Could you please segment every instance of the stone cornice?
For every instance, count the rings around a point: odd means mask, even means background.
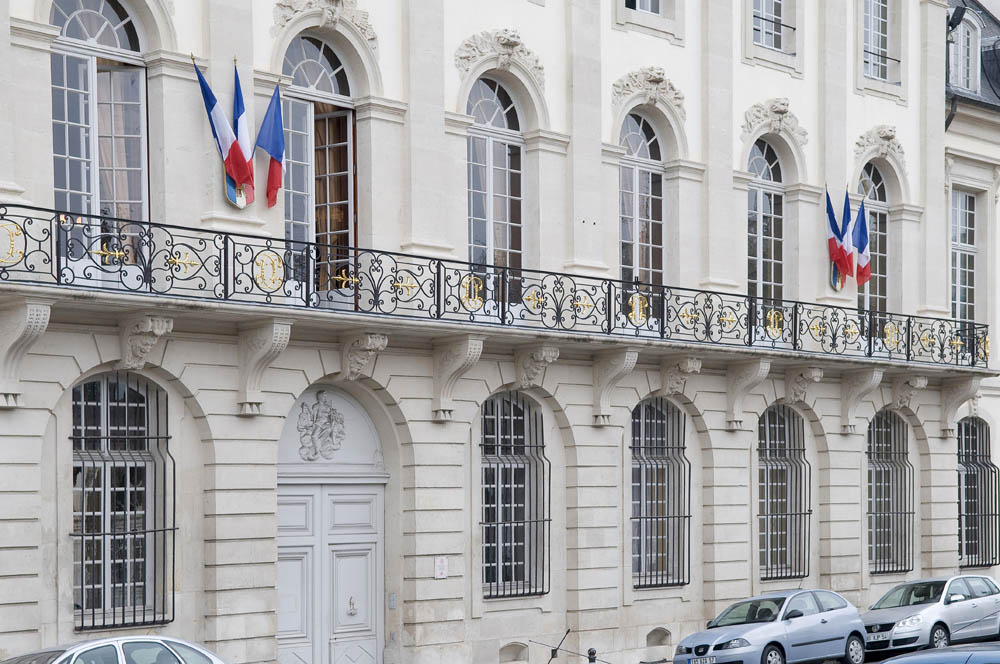
[[[50,52],[52,43],[60,34],[60,29],[51,25],[14,17],[10,18],[10,26],[11,44],[23,47]]]

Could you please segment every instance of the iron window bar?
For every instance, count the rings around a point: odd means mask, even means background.
[[[958,458],[959,561],[962,568],[988,567],[1000,564],[1000,512],[998,506],[1000,499],[1000,484],[998,480],[998,468],[991,459],[989,425],[979,417],[966,417],[959,421],[957,426]]]
[[[803,418],[789,406],[780,404],[769,407],[760,417],[758,423],[758,545],[761,580],[802,578],[809,575],[811,522],[811,467],[806,456]]]
[[[642,401],[632,411],[631,477],[632,578],[635,589],[687,585],[690,581],[690,487],[691,465],[685,454],[686,442],[685,434],[686,418],[682,410],[667,399],[657,397]]]
[[[183,227],[64,212],[28,206],[0,205],[0,282],[90,290],[321,310],[399,319],[406,318],[672,342],[791,351],[812,356],[873,357],[890,361],[985,368],[989,358],[989,325],[947,319],[877,312],[880,328],[859,324],[858,309],[764,297],[604,279],[558,272],[479,264],[400,253]]]
[[[765,21],[777,26],[775,27],[786,28],[792,30],[797,30],[794,26],[784,23],[780,20],[765,16],[754,11],[753,16],[754,21]],[[754,30],[759,30],[755,25]]]
[[[904,420],[896,413],[884,409],[875,414],[868,428],[867,466],[868,484],[868,558],[872,574],[903,573],[913,569],[914,515],[913,468],[908,459],[908,427]]]
[[[482,406],[481,472],[482,581],[485,599],[533,596],[548,594],[550,581],[551,517],[551,477],[549,460],[545,457],[542,415],[539,408],[527,397],[517,392],[505,392],[488,398]]]
[[[901,63],[900,59],[892,57],[886,54],[866,49],[863,49],[863,53],[866,55],[870,55],[881,60],[886,60],[897,63]]]

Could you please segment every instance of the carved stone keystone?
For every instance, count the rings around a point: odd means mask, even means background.
[[[741,429],[743,424],[743,403],[746,395],[766,378],[770,370],[770,359],[757,359],[751,361],[731,364],[727,372],[727,429],[733,431]]]
[[[841,429],[843,433],[855,433],[855,426],[856,410],[862,399],[881,383],[883,376],[883,369],[871,368],[847,372],[842,375],[841,384]]]
[[[893,382],[892,391],[892,407],[896,409],[905,408],[909,408],[911,400],[915,392],[919,389],[924,389],[927,385],[928,379],[924,376],[913,375],[897,377]]]
[[[22,392],[20,385],[20,369],[24,357],[45,331],[49,322],[52,300],[31,299],[18,302],[0,309],[0,409],[15,408],[18,404],[19,396]]]
[[[661,387],[657,392],[657,396],[669,396],[682,394],[685,388],[687,377],[693,374],[699,374],[702,367],[702,359],[697,357],[685,357],[678,359],[670,359],[663,362],[660,369]]]
[[[515,363],[517,374],[516,382],[520,389],[525,389],[540,386],[546,368],[559,358],[559,348],[548,344],[544,344],[519,350],[515,354]]]
[[[456,68],[463,74],[467,74],[477,63],[493,57],[497,69],[509,70],[512,62],[516,62],[533,77],[540,89],[544,89],[545,79],[544,69],[538,56],[526,46],[517,30],[504,28],[483,31],[464,40],[455,52],[454,61]]]
[[[632,347],[616,350],[607,351],[595,355],[593,359],[593,422],[595,426],[604,426],[610,424],[611,418],[610,400],[612,391],[622,379],[634,369],[638,358],[638,351]]]
[[[160,338],[170,333],[173,327],[173,319],[149,314],[143,314],[123,320],[119,326],[119,331],[121,350],[121,356],[117,368],[125,370],[140,370],[146,365],[147,357]]]
[[[468,335],[458,339],[434,344],[434,391],[432,405],[432,416],[434,421],[445,422],[452,420],[454,410],[453,393],[458,380],[479,360],[483,349],[483,336]]]
[[[365,332],[349,336],[341,341],[341,369],[334,380],[342,380],[355,381],[367,374],[367,370],[374,356],[381,352],[386,348],[388,341],[387,335],[370,332]]]
[[[951,436],[955,434],[957,424],[956,415],[959,408],[968,401],[976,399],[982,378],[970,376],[943,380],[941,390],[941,408],[940,423],[943,436]]]
[[[288,345],[292,325],[291,321],[283,319],[271,319],[262,323],[241,328],[238,344],[239,372],[239,383],[240,387],[237,398],[238,416],[254,416],[260,414],[263,398],[261,387],[264,372]]]
[[[822,378],[823,374],[823,369],[816,367],[806,367],[804,368],[796,368],[787,370],[785,374],[785,403],[789,404],[806,403],[810,384],[819,382]]]

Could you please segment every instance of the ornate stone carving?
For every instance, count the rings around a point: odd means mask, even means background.
[[[822,378],[823,374],[823,369],[816,367],[801,368],[789,369],[785,374],[785,403],[789,404],[806,403],[810,384],[819,382]]]
[[[874,150],[874,156],[883,157],[893,156],[905,173],[904,149],[896,136],[896,130],[894,126],[882,124],[874,127],[863,134],[855,142],[855,157],[860,158]]]
[[[941,395],[941,408],[940,423],[943,436],[950,436],[955,434],[956,426],[956,415],[959,408],[968,401],[974,402],[978,401],[978,393],[982,377],[964,376],[959,378],[946,379],[942,380]],[[979,409],[977,402],[975,408]]]
[[[517,383],[520,389],[525,389],[540,386],[544,370],[559,357],[559,347],[545,344],[536,347],[520,350],[515,353],[515,363],[517,374]]]
[[[770,370],[770,359],[757,359],[747,362],[735,363],[729,366],[727,373],[727,428],[731,431],[740,430],[743,424],[743,403],[746,395],[766,378]]]
[[[341,344],[341,369],[336,379],[355,381],[365,375],[366,371],[374,356],[386,348],[388,341],[387,335],[370,332],[366,332],[345,338]]]
[[[161,337],[170,333],[173,327],[173,320],[169,318],[146,314],[124,320],[119,326],[121,350],[121,357],[117,367],[126,370],[136,370],[141,369],[145,366],[147,356]]]
[[[22,391],[20,385],[20,372],[23,359],[45,331],[49,322],[51,306],[51,300],[25,300],[0,309],[0,409],[15,408],[18,404],[19,395]]]
[[[286,347],[290,339],[291,321],[279,319],[271,319],[265,323],[241,329],[238,344],[239,372],[238,414],[242,416],[253,416],[260,413],[263,400],[261,385],[264,372]]]
[[[462,74],[466,74],[478,63],[485,59],[496,58],[496,69],[509,70],[512,62],[517,62],[532,76],[540,89],[544,90],[545,78],[544,69],[538,56],[525,46],[518,31],[504,28],[484,31],[470,37],[461,43],[454,56],[455,65]]]
[[[332,460],[336,451],[340,449],[346,436],[344,416],[334,405],[330,393],[322,390],[316,393],[314,404],[302,402],[297,424],[300,440],[299,456],[305,461],[315,461],[319,459]]]
[[[368,12],[357,8],[357,0],[276,0],[273,15],[272,35],[277,35],[281,29],[298,14],[310,11],[318,11],[322,14],[320,27],[335,27],[342,20],[352,24],[367,41],[372,51],[377,53],[378,47],[377,36],[370,23]]]
[[[911,400],[915,392],[926,387],[928,382],[927,377],[916,375],[898,377],[893,381],[892,390],[892,407],[897,409],[904,408],[909,408]]]
[[[872,391],[881,383],[883,376],[883,369],[872,368],[846,372],[842,375],[841,384],[841,428],[843,433],[853,433],[855,429],[855,423],[856,411],[861,399]]]
[[[633,370],[638,358],[638,351],[633,348],[625,348],[599,353],[593,357],[593,422],[595,426],[604,426],[610,424],[611,415],[610,400],[612,391],[622,379]]]
[[[687,377],[693,374],[699,374],[702,367],[702,359],[697,357],[684,357],[679,360],[675,359],[668,360],[663,362],[660,369],[661,387],[656,394],[663,396],[681,395],[685,389]]]
[[[470,335],[451,341],[434,345],[434,391],[432,403],[432,416],[435,422],[451,421],[453,414],[453,392],[458,381],[480,358],[483,348],[483,337]]]
[[[620,109],[623,103],[634,94],[640,93],[646,104],[654,104],[659,101],[675,109],[682,119],[687,117],[683,106],[684,100],[684,94],[677,89],[670,80],[666,78],[664,69],[655,65],[634,70],[615,81],[612,87],[613,94],[612,103],[614,110]]]
[[[792,137],[799,146],[804,146],[808,140],[808,132],[800,126],[798,118],[789,109],[789,100],[785,98],[773,98],[760,103],[755,104],[746,111],[742,128],[743,132],[742,137],[745,139],[757,132],[759,128],[764,127],[766,132],[775,133],[785,132]]]

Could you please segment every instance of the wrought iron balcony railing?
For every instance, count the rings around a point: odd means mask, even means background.
[[[551,272],[471,263],[335,245],[320,244],[69,213],[24,206],[0,205],[0,281],[328,310],[397,318],[413,318],[695,344],[750,347],[815,355],[842,356],[984,368],[989,358],[988,326],[984,324],[614,280]]]

